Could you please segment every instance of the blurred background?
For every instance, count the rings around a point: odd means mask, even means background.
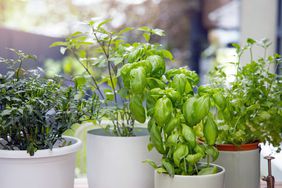
[[[81,29],[81,21],[87,21],[94,17],[111,18],[113,19],[109,26],[113,29],[120,29],[128,26],[133,27],[147,26],[165,30],[166,36],[157,41],[161,43],[175,55],[176,63],[172,66],[186,66],[200,74],[203,84],[207,80],[206,76],[208,72],[215,63],[221,63],[233,61],[235,57],[235,49],[232,48],[232,43],[239,43],[244,44],[247,38],[261,39],[266,38],[270,40],[273,45],[268,49],[268,53],[272,54],[276,52],[281,54],[282,50],[282,5],[281,1],[275,0],[0,0],[0,56],[6,58],[13,58],[14,54],[5,48],[13,48],[22,50],[27,53],[34,54],[38,57],[38,62],[30,64],[28,66],[40,66],[44,68],[48,71],[58,71],[63,65],[75,63],[72,58],[61,54],[59,48],[49,48],[50,44],[56,41],[64,40],[64,37],[73,32]],[[282,165],[277,164],[274,168],[275,173],[282,175]],[[78,159],[78,165],[85,166],[85,156],[81,155]],[[78,167],[78,176],[83,176],[85,171],[84,167]],[[8,68],[0,64],[0,73],[5,72]],[[74,133],[83,137],[84,132],[80,129]],[[266,163],[262,160],[263,175],[265,175]],[[258,49],[254,52],[258,56],[263,53]],[[233,72],[232,66],[227,71]],[[277,179],[282,181],[282,177]],[[130,35],[128,39],[130,42]]]

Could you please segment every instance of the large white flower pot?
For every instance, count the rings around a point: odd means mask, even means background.
[[[71,141],[73,143],[68,146],[58,148],[39,150],[35,152],[34,156],[30,156],[26,151],[16,151],[0,150],[0,188],[73,188],[74,184],[74,176],[75,154],[81,146],[81,141],[75,138],[69,137],[65,137],[67,141]]]
[[[220,153],[218,159],[214,162],[222,166],[226,169],[226,179],[225,184],[226,188],[256,188],[260,187],[260,150],[257,143],[255,144],[248,144],[240,146],[240,148],[232,145],[220,145],[218,148]]]
[[[148,152],[147,147],[149,140],[149,136],[146,128],[139,128],[135,130],[136,136],[132,137],[125,137],[107,136],[104,129],[96,129],[88,131],[87,138],[87,175],[89,188],[153,188],[153,183],[154,171],[149,165],[142,162],[147,159],[157,160],[159,156],[156,151]]]
[[[155,188],[224,188],[224,180],[225,170],[224,168],[217,165],[219,172],[215,174],[206,175],[190,176],[176,175],[172,178],[167,174],[159,174],[159,173],[155,171]]]

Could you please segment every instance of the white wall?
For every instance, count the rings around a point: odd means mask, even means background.
[[[278,0],[241,0],[241,19],[240,17],[241,23],[241,30],[240,35],[241,33],[240,41],[241,45],[244,44],[247,38],[252,38],[258,40],[265,38],[269,39],[272,43],[271,47],[268,48],[268,55],[275,53],[276,45],[277,17],[278,19]],[[255,57],[263,57],[263,50],[256,48],[254,52]],[[249,58],[246,56],[241,59],[243,63]]]

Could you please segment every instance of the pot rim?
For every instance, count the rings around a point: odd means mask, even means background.
[[[225,173],[225,168],[219,165],[212,163],[210,163],[211,165],[216,166],[221,169],[221,171],[214,174],[200,175],[174,175],[173,179],[174,178],[180,179],[197,178],[202,178],[206,177],[219,176]],[[155,169],[155,174],[166,176],[170,176],[168,174],[164,173],[159,174]],[[201,163],[203,163],[202,161]],[[205,162],[204,164],[206,164]]]
[[[118,138],[125,139],[123,138],[129,139],[133,139],[143,137],[148,137],[149,135],[148,129],[146,127],[142,127],[138,126],[133,128],[136,130],[136,129],[141,131],[143,131],[138,134],[135,133],[138,133],[138,131],[136,132],[137,131],[133,132],[136,134],[135,136],[118,136],[105,133],[104,128],[96,128],[88,130],[87,133],[89,135],[100,137]]]
[[[233,144],[217,144],[216,146],[219,151],[246,151],[255,150],[259,148],[259,142],[254,142],[256,143],[251,143],[239,145],[238,146]]]
[[[70,136],[64,136],[62,137],[68,140],[73,142],[71,143],[73,144],[66,146],[62,147],[58,147],[51,149],[53,150],[47,149],[37,150],[34,154],[34,156],[30,156],[30,154],[28,154],[26,150],[6,150],[0,149],[0,159],[30,159],[41,158],[54,157],[59,156],[66,155],[77,152],[81,147],[82,146],[82,142],[80,139]]]

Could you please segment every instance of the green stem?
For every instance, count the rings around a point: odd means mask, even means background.
[[[99,94],[104,101],[104,97],[101,90],[100,89],[100,88],[96,80],[89,70],[81,61],[77,55],[71,50],[71,52],[79,63],[85,70],[88,74],[89,75],[90,75],[93,82],[95,86],[99,93]]]
[[[19,66],[17,69],[16,74],[16,79],[19,80],[19,73],[22,67],[23,60],[21,58]]]

